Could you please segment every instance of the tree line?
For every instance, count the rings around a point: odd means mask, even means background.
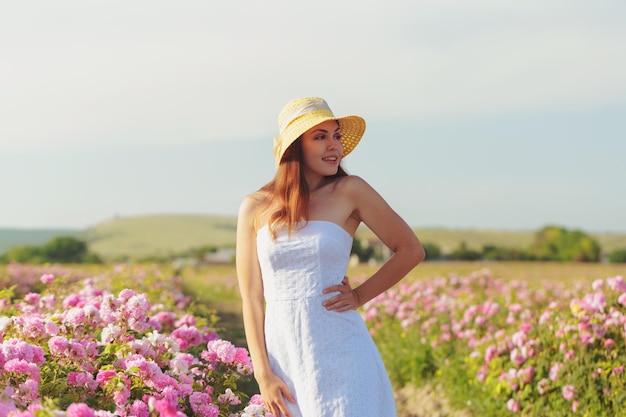
[[[562,227],[549,225],[536,232],[533,243],[528,247],[523,249],[504,247],[493,245],[485,245],[479,250],[471,248],[464,242],[460,242],[456,248],[448,253],[444,253],[438,244],[427,242],[423,242],[426,254],[426,260],[457,260],[476,261],[480,260],[491,261],[549,261],[572,262],[592,262],[607,261],[617,263],[626,263],[626,248],[616,250],[608,254],[603,252],[601,246],[594,238],[579,230],[569,230]],[[379,255],[372,246],[365,246],[359,241],[355,239],[352,249],[353,254],[356,254],[361,262],[366,261]]]
[[[34,264],[55,263],[69,263],[73,264],[86,263],[102,263],[101,257],[89,251],[87,243],[74,237],[68,236],[61,236],[52,239],[43,245],[27,245],[14,247],[0,256],[0,263],[6,263],[13,262]]]
[[[610,253],[604,253],[599,244],[594,238],[578,230],[570,230],[557,226],[546,226],[535,233],[534,241],[529,247],[521,249],[502,247],[494,245],[484,245],[481,250],[470,248],[464,241],[449,253],[444,253],[436,243],[422,242],[426,252],[426,260],[440,260],[533,261],[590,262],[608,261],[615,263],[626,263],[626,248],[618,249]],[[87,243],[72,236],[60,236],[53,239],[41,246],[31,245],[14,247],[0,256],[0,263],[18,262],[35,264],[52,263],[102,263],[102,259],[96,254],[89,251]],[[358,239],[354,239],[352,252],[362,263],[381,256],[373,246],[366,246]],[[176,256],[197,257],[216,250],[214,247],[202,247]]]

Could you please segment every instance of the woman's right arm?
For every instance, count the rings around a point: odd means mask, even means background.
[[[291,415],[286,408],[284,399],[295,402],[286,385],[271,371],[266,348],[264,332],[264,302],[262,278],[256,250],[256,233],[254,222],[257,203],[253,196],[248,196],[241,204],[238,217],[236,251],[236,267],[242,302],[243,319],[248,347],[253,364],[255,378],[258,382],[262,397],[270,412],[278,417],[283,415],[290,417]]]

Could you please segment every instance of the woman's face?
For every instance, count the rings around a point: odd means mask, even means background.
[[[309,172],[315,174],[323,176],[335,175],[337,173],[343,152],[343,146],[340,140],[341,138],[339,124],[336,120],[330,120],[319,124],[310,129],[303,134],[301,139],[302,145],[303,159],[305,172]]]

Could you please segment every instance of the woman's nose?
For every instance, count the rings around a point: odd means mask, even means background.
[[[341,142],[338,140],[334,138],[330,138],[328,143],[327,146],[328,149],[336,149],[340,147],[341,146]]]

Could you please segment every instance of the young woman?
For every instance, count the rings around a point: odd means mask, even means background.
[[[382,361],[365,325],[356,309],[395,284],[424,258],[424,251],[414,232],[367,182],[356,176],[347,175],[340,165],[341,160],[355,148],[364,133],[366,122],[359,116],[335,117],[323,98],[310,97],[290,101],[279,114],[279,134],[273,142],[277,170],[274,179],[258,191],[246,197],[241,205],[238,219],[236,264],[243,305],[243,317],[248,345],[261,394],[270,412],[278,417],[394,417],[396,413],[392,389]],[[378,271],[353,290],[350,286],[346,274],[354,234],[361,223],[366,224],[393,253]]]

